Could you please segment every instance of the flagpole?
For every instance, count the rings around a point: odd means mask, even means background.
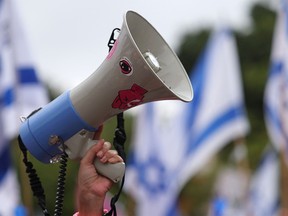
[[[245,206],[244,202],[245,203],[247,202],[247,198],[249,191],[249,183],[251,180],[251,171],[249,161],[249,159],[247,155],[247,150],[246,137],[242,136],[241,136],[236,139],[234,139],[234,148],[239,148],[235,150],[238,151],[238,155],[235,155],[236,165],[238,171],[243,172],[247,180],[247,184],[245,188],[243,188],[245,191],[245,199],[243,196],[243,206]],[[244,210],[243,213],[247,211],[245,210]]]
[[[246,140],[245,137],[240,137],[234,140],[234,148],[238,148],[236,147],[242,148],[240,153],[238,153],[243,155],[239,155],[242,157],[237,159],[239,160],[238,163],[239,167],[244,168],[242,169],[246,171],[244,172],[250,173],[250,168],[248,159],[247,154]]]

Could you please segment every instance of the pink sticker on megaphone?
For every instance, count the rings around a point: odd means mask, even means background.
[[[116,49],[118,44],[118,40],[116,40],[113,46],[108,54],[108,57],[107,55],[106,59],[110,59],[113,55]]]

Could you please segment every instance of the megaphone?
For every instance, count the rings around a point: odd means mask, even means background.
[[[105,60],[102,63],[97,70],[76,87],[65,92],[51,102],[46,105],[40,110],[26,119],[20,127],[20,136],[28,151],[41,162],[48,163],[52,161],[65,151],[71,159],[81,158],[90,146],[96,143],[92,139],[92,135],[102,123],[119,113],[139,105],[153,101],[166,100],[181,100],[185,102],[191,101],[193,97],[193,90],[188,76],[180,61],[177,56],[162,37],[148,21],[136,12],[132,11],[125,12],[122,27],[117,39]],[[125,168],[125,164],[114,164],[108,168],[104,164],[102,168],[100,163],[94,162],[98,171],[112,180],[116,182],[123,176]]]

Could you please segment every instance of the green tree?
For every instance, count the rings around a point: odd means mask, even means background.
[[[275,16],[276,18],[275,12],[262,5],[255,5],[251,12],[253,23],[253,30],[248,34],[244,34],[240,32],[235,32],[237,40],[243,80],[245,100],[247,111],[251,126],[251,131],[247,139],[249,149],[251,166],[254,168],[258,165],[260,155],[265,145],[268,141],[264,120],[263,105],[264,90],[267,79],[267,74],[269,70],[270,57],[273,33],[274,32]]]

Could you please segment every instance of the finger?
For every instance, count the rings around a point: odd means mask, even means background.
[[[101,159],[105,160],[106,156],[105,157],[106,152],[110,150],[112,145],[111,144],[110,142],[105,142],[101,150],[97,153],[97,157],[101,160]]]
[[[117,155],[113,157],[111,157],[108,161],[107,159],[107,163],[111,163],[112,164],[117,163],[124,162],[122,158],[118,155]]]
[[[113,150],[108,150],[110,151],[106,151],[106,152],[100,160],[102,163],[106,163],[110,158],[115,156],[116,154],[117,156],[117,151]]]
[[[105,157],[104,157],[100,160],[102,163],[106,163],[107,162],[112,163],[123,162],[123,159],[119,156],[117,151],[115,150],[110,150],[106,152]]]
[[[97,130],[94,134],[93,139],[95,140],[99,140],[101,136],[102,130],[103,132],[103,127],[105,126],[101,125],[100,125]]]
[[[97,144],[93,145],[86,153],[84,157],[82,158],[81,163],[88,164],[94,163],[93,162],[96,156],[104,147],[104,145],[105,141],[102,139],[100,140],[98,140]]]

